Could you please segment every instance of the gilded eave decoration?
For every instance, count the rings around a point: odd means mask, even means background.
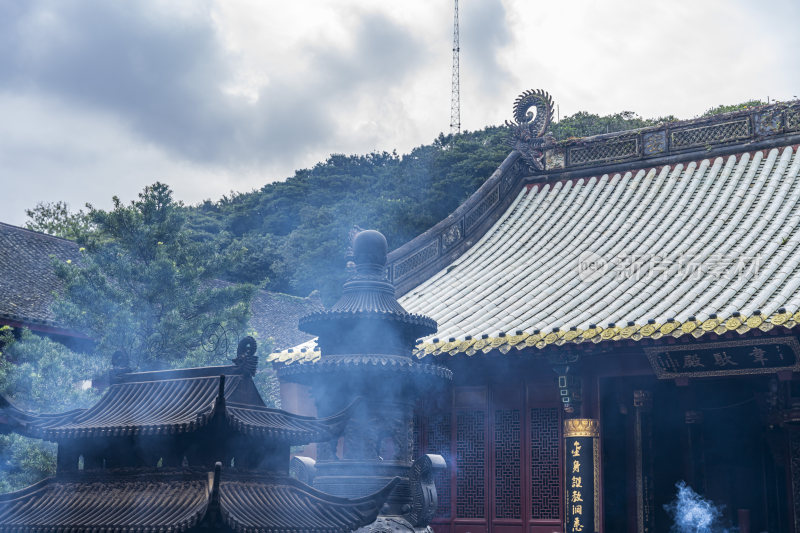
[[[428,342],[419,344],[415,352],[417,357],[464,354],[470,356],[480,353],[488,353],[495,350],[505,354],[513,349],[520,350],[531,348],[542,349],[552,345],[559,346],[567,344],[598,343],[606,341],[615,341],[651,339],[655,340],[665,337],[681,338],[689,336],[699,338],[708,333],[720,335],[730,332],[735,332],[741,335],[755,329],[767,332],[778,326],[788,329],[800,324],[800,310],[794,312],[780,311],[768,317],[756,313],[749,317],[736,313],[724,319],[714,316],[703,321],[691,319],[683,322],[672,320],[661,324],[651,320],[645,325],[633,324],[622,326],[610,325],[606,328],[598,327],[584,329],[576,328],[546,332],[529,333],[518,331],[514,334],[482,338]]]
[[[713,317],[702,321],[690,319],[683,322],[672,320],[661,324],[651,320],[643,325],[635,324],[623,326],[594,327],[585,329],[575,328],[555,331],[530,333],[518,331],[513,334],[504,334],[475,338],[439,340],[418,344],[413,354],[419,359],[429,356],[455,356],[461,354],[471,356],[480,353],[486,354],[495,350],[505,355],[513,350],[521,351],[532,348],[543,349],[549,346],[575,345],[587,343],[595,344],[610,341],[639,341],[645,339],[676,338],[699,338],[709,333],[720,335],[730,332],[735,332],[742,335],[752,330],[768,332],[777,327],[790,329],[800,324],[800,310],[794,312],[780,311],[768,317],[755,313],[749,317],[736,313],[726,318]],[[305,348],[288,350],[271,354],[267,360],[285,364],[312,362],[319,358],[319,351],[315,350],[312,341]]]

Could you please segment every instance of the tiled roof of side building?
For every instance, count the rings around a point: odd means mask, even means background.
[[[54,271],[51,256],[63,261],[76,259],[79,255],[78,247],[74,242],[45,234],[6,224],[0,222],[0,319],[34,325],[57,326],[51,311],[51,305],[54,299],[53,293],[61,290],[62,286]]]
[[[321,300],[316,294],[303,298],[280,293],[265,291],[258,291],[252,300],[250,326],[258,332],[261,339],[271,338],[273,343],[273,349],[279,350],[305,342],[313,338],[313,336],[299,330],[297,325],[301,316],[324,309]]]

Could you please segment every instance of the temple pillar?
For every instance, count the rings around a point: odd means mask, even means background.
[[[791,507],[791,519],[793,526],[793,531],[796,533],[800,532],[800,426],[790,424],[787,428],[789,455],[789,473],[790,477]]]
[[[652,533],[654,529],[654,520],[653,441],[652,392],[645,390],[633,390],[634,420],[635,474],[637,517],[636,532],[641,533]]]
[[[565,533],[602,533],[602,517],[600,505],[601,468],[600,449],[599,421],[595,419],[573,418],[564,421],[564,448],[565,452],[564,467],[565,505]]]
[[[699,492],[705,493],[706,489],[705,474],[705,448],[702,423],[703,423],[703,412],[695,410],[686,410],[684,416],[688,448],[686,481]]]

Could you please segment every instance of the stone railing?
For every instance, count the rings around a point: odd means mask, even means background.
[[[696,152],[709,151],[729,145],[739,145],[762,140],[788,133],[800,132],[800,103],[793,102],[758,107],[736,112],[710,116],[692,120],[668,123],[648,128],[562,141],[545,151],[545,172],[549,173],[572,169],[601,167],[609,164],[650,159]]]

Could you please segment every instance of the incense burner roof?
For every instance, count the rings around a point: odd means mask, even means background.
[[[227,366],[124,374],[103,396],[94,406],[65,413],[41,415],[23,412],[4,400],[0,408],[0,428],[54,441],[79,438],[98,438],[145,435],[174,435],[196,431],[205,426],[216,416],[223,417],[233,430],[295,445],[328,440],[341,432],[349,416],[349,410],[324,419],[295,415],[282,410],[265,407],[249,375],[243,374],[238,366]]]
[[[222,473],[219,467],[213,472],[187,470],[160,472],[91,472],[48,479],[21,491],[0,496],[0,532],[29,533],[47,531],[81,532],[86,531],[119,531],[138,532],[169,531],[180,532],[192,530],[197,526],[212,527],[222,523],[235,532],[260,533],[274,532],[291,533],[311,532],[344,533],[373,522],[395,483],[391,483],[379,492],[359,499],[338,498],[318,491],[293,479],[285,478],[243,476],[234,471]]]
[[[354,234],[352,246],[355,266],[353,274],[344,285],[340,299],[329,309],[312,313],[301,318],[299,324],[300,329],[319,336],[326,345],[323,349],[335,354],[343,349],[346,353],[380,353],[380,347],[371,344],[376,337],[385,338],[388,344],[392,340],[401,354],[418,338],[436,331],[436,322],[425,315],[408,313],[396,300],[394,287],[386,277],[387,242],[381,232],[366,230]],[[362,350],[354,350],[354,343],[360,341],[365,344]]]

